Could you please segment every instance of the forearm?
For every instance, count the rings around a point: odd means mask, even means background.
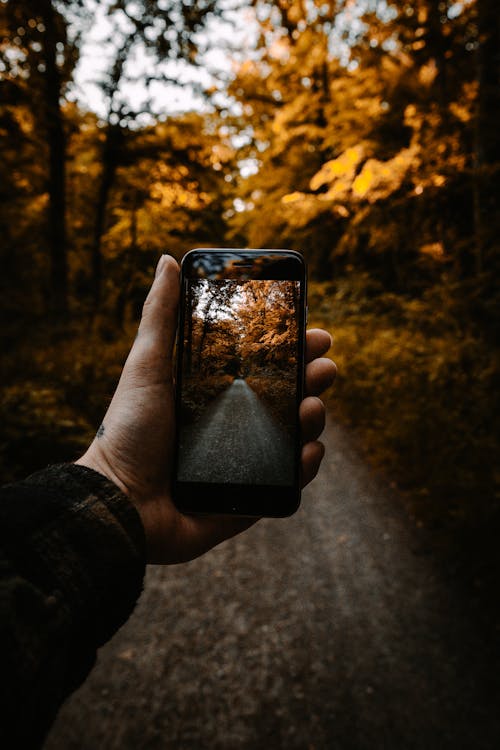
[[[143,528],[136,509],[114,484],[95,472],[82,466],[62,465],[48,468],[19,483],[4,487],[0,492],[0,549],[2,574],[0,584],[2,688],[5,694],[2,700],[3,719],[1,732],[8,732],[17,746],[28,747],[40,744],[64,698],[82,682],[94,663],[96,651],[127,619],[141,591],[145,565],[145,542]]]

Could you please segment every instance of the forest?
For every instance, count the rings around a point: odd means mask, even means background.
[[[238,281],[231,279],[219,281],[201,279],[189,283],[184,331],[182,419],[184,423],[197,420],[204,412],[207,406],[237,378],[243,379],[265,404],[277,422],[293,436],[296,422],[298,307],[298,282],[288,281],[258,280]]]
[[[167,250],[179,260],[190,247],[284,247],[302,251],[309,268],[309,322],[332,331],[339,376],[327,404],[333,417],[347,425],[367,460],[395,485],[414,523],[438,530],[461,545],[473,539],[477,549],[498,530],[498,351],[496,339],[500,295],[496,284],[500,253],[500,18],[496,0],[109,0],[0,0],[0,203],[2,331],[2,369],[0,457],[4,482],[51,462],[75,459],[97,429],[132,341],[158,256]],[[87,41],[101,17],[103,65],[91,75],[99,106],[94,107],[78,75],[90,65]],[[193,107],[169,106],[175,95],[156,96],[161,89],[192,91]],[[226,60],[217,71],[212,60]]]

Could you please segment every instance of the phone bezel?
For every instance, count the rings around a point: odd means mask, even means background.
[[[182,481],[177,478],[179,455],[179,444],[177,440],[175,446],[173,485],[173,499],[178,509],[185,513],[201,515],[232,515],[251,517],[285,517],[294,513],[300,505],[301,491],[301,477],[300,466],[301,444],[298,411],[304,392],[305,342],[307,285],[306,265],[302,255],[298,251],[278,249],[222,248],[196,248],[186,253],[181,262],[181,294],[176,352],[176,387],[175,404],[177,425],[180,419],[185,312],[184,304],[186,281],[199,277],[192,271],[198,253],[233,255],[252,258],[260,256],[277,258],[290,261],[289,268],[293,270],[286,280],[296,280],[301,282],[299,300],[298,331],[299,338],[298,347],[296,402],[295,463],[294,481],[292,485],[228,484]],[[254,277],[265,279],[267,275]]]

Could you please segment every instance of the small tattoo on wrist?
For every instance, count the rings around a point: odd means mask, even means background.
[[[97,431],[96,436],[98,438],[102,437],[105,431],[105,428],[104,423],[101,423],[101,424]]]

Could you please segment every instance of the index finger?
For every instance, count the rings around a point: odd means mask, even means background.
[[[306,332],[306,346],[305,357],[306,363],[308,363],[315,359],[324,355],[330,348],[332,344],[332,337],[328,332],[322,329],[311,329]]]

